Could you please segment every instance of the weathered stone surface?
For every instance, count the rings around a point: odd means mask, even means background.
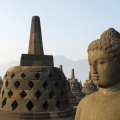
[[[31,29],[30,38],[29,45],[28,54],[35,54],[44,55],[42,41],[42,36],[41,31],[40,20],[38,16],[33,16],[32,18]]]
[[[64,118],[55,118],[57,119],[53,118],[54,119],[51,118],[45,119],[43,120],[48,120],[48,119],[52,120],[74,120],[74,116],[70,117]],[[22,120],[24,119],[20,118],[14,118],[10,117],[6,115],[6,117],[0,117],[0,120],[8,120],[7,116],[8,117],[9,117],[9,120]],[[31,117],[31,119],[28,117],[27,119],[27,116],[24,120],[33,120],[32,119]],[[35,120],[41,120],[39,118]]]
[[[20,65],[23,66],[53,66],[53,56],[47,55],[41,55],[27,54],[22,54],[21,59]]]
[[[74,73],[74,69],[72,69],[71,74],[71,79],[74,79],[75,78]]]
[[[29,45],[28,54],[22,54],[20,62],[20,66],[54,66],[53,60],[53,56],[49,55],[44,55],[43,48],[42,40],[41,29],[40,24],[40,20],[38,16],[33,16],[32,20],[31,29],[30,38]]]

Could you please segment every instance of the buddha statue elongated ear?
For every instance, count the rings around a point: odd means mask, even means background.
[[[101,39],[98,39],[90,43],[87,50],[88,52],[92,50],[102,50],[109,54],[111,58],[112,57],[115,61],[118,61],[120,65],[120,33],[113,28],[110,28],[104,32],[103,33],[100,38]]]

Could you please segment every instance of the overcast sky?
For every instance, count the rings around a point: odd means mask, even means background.
[[[44,51],[45,55],[51,55],[55,56],[59,55],[63,55],[69,59],[76,61],[80,59],[87,59],[87,48],[90,42],[96,39],[98,39],[103,32],[104,31],[111,27],[115,28],[116,30],[120,32],[120,0],[0,0],[0,64],[4,64],[13,61],[19,61],[22,53],[27,54],[28,50],[30,31],[31,24],[31,20],[32,16],[36,15],[40,17],[42,33]]]

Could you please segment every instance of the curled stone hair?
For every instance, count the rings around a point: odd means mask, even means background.
[[[102,50],[109,54],[111,58],[112,57],[115,61],[118,61],[120,65],[120,33],[113,28],[110,28],[104,32],[103,33],[100,38],[101,39],[98,39],[90,43],[87,50],[88,52],[92,50]]]

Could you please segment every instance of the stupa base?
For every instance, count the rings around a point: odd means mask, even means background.
[[[75,116],[71,116],[73,117],[64,118],[52,119],[50,119],[50,120],[74,120]],[[23,120],[23,119],[17,118],[6,118],[2,117],[2,119],[0,116],[0,120]],[[35,119],[36,120],[43,120],[41,119]],[[26,120],[31,120],[29,119],[25,119]],[[44,119],[45,120],[49,120],[49,119]],[[34,120],[34,119],[33,119],[33,120]]]
[[[0,120],[50,120],[48,119],[53,120],[74,120],[75,113],[75,109],[73,107],[73,109],[65,111],[59,112],[50,112],[44,113],[45,112],[36,113],[38,112],[34,113],[14,113],[16,112],[12,113],[14,112],[4,111],[0,111]]]
[[[80,101],[76,100],[70,100],[72,99],[69,100],[72,105],[74,106],[78,106],[78,105]]]

